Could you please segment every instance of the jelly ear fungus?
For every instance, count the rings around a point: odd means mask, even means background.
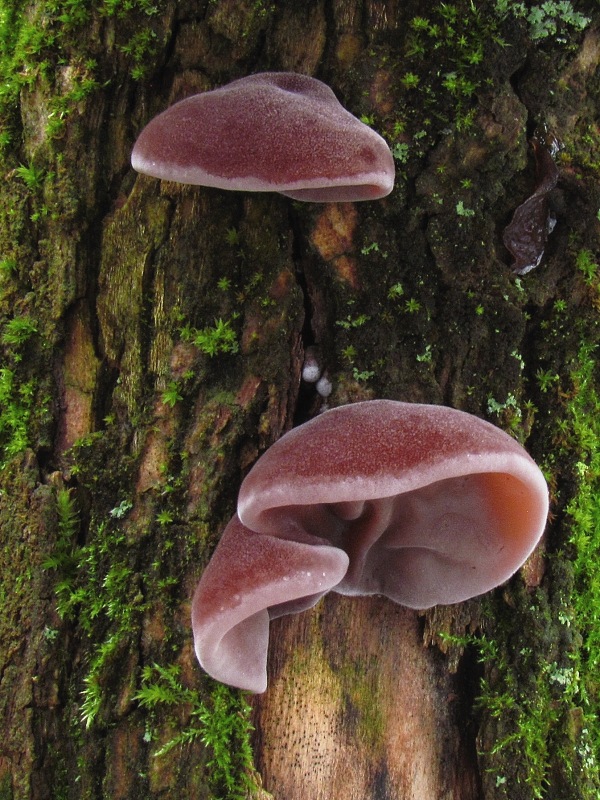
[[[343,595],[383,595],[397,603],[416,609],[458,602],[483,593],[507,580],[531,553],[544,531],[548,508],[548,491],[542,473],[524,449],[505,432],[470,414],[439,406],[375,400],[335,408],[286,433],[259,458],[241,485],[237,509],[199,583],[193,601],[193,627],[196,651],[200,664],[216,679],[256,692],[264,691],[267,684],[266,667],[270,618],[308,609],[330,590]]]

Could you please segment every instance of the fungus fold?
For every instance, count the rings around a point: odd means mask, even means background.
[[[383,138],[343,108],[330,88],[319,80],[298,73],[271,72],[256,74],[236,80],[226,86],[181,100],[154,118],[141,132],[132,152],[132,166],[139,172],[166,180],[233,190],[278,192],[296,200],[324,202],[371,200],[383,197],[391,192],[394,182],[394,164],[390,149]]]
[[[288,432],[260,457],[241,484],[236,513],[224,533],[198,585],[193,600],[192,622],[197,656],[204,669],[216,679],[256,692],[265,691],[269,619],[310,608],[328,591],[349,595],[383,595],[410,608],[423,609],[439,604],[456,603],[485,592],[507,580],[523,563],[543,534],[548,510],[548,489],[539,468],[523,448],[506,433],[475,416],[445,407],[380,400],[337,407]]]

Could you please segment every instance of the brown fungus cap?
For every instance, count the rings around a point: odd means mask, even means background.
[[[524,449],[506,433],[475,416],[445,407],[380,400],[338,407],[287,433],[260,457],[241,485],[237,510],[198,585],[193,604],[193,623],[196,651],[201,664],[213,677],[253,691],[265,691],[269,618],[309,608],[328,590],[350,595],[383,595],[405,606],[422,609],[438,604],[455,603],[483,593],[507,580],[522,564],[542,536],[548,511],[548,491],[542,473]]]
[[[132,152],[132,166],[139,172],[166,180],[233,190],[278,192],[297,200],[321,202],[371,200],[390,194],[394,183],[394,163],[389,147],[379,135],[343,108],[330,87],[315,79],[299,73],[258,73],[235,81],[219,89],[192,96],[175,104],[152,120],[140,134]]]

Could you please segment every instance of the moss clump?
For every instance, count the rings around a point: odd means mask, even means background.
[[[153,753],[157,759],[176,748],[188,745],[198,739],[209,749],[209,757],[205,767],[207,771],[209,784],[215,798],[222,797],[228,800],[244,800],[256,786],[253,776],[254,770],[249,736],[252,729],[250,722],[251,708],[241,693],[221,684],[210,681],[208,694],[184,685],[181,678],[179,666],[174,665],[167,667],[154,664],[142,669],[141,685],[134,698],[142,707],[148,710],[154,723],[164,725],[170,714],[176,717],[167,724],[177,731]],[[188,723],[182,727],[175,713],[183,707],[189,709]],[[147,739],[158,737],[158,731],[148,730]]]
[[[596,712],[600,698],[600,684],[598,678],[600,667],[600,580],[597,568],[600,558],[600,397],[597,390],[597,345],[583,343],[580,349],[576,366],[572,374],[573,392],[567,406],[570,418],[572,443],[579,456],[576,466],[578,491],[566,510],[570,534],[569,543],[574,549],[574,589],[572,601],[573,620],[582,637],[582,646],[571,655],[571,668],[574,676],[578,676],[578,693],[582,714],[575,746],[582,770],[589,775],[598,775],[600,759],[600,723]]]
[[[528,592],[522,584],[488,601],[484,607],[484,636],[476,641],[485,670],[478,702],[484,722],[480,746],[485,781],[494,797],[527,800],[552,796],[553,800],[596,800],[600,789],[600,725],[596,714],[600,695],[598,676],[600,664],[600,584],[596,568],[600,555],[600,397],[597,390],[596,343],[581,342],[569,376],[562,376],[560,390],[563,412],[554,429],[555,445],[550,463],[553,470],[570,463],[573,475],[572,499],[566,503],[560,531],[561,544],[547,555],[547,582]],[[506,600],[511,608],[507,615]]]

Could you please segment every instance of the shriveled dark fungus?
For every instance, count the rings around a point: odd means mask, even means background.
[[[543,127],[537,130],[531,142],[536,160],[536,185],[534,193],[516,209],[510,223],[505,229],[503,235],[504,244],[513,257],[513,271],[519,275],[525,275],[539,265],[543,257],[549,233],[554,229],[555,219],[549,212],[548,195],[556,186],[558,179],[558,169],[554,158],[560,148],[557,139]]]

